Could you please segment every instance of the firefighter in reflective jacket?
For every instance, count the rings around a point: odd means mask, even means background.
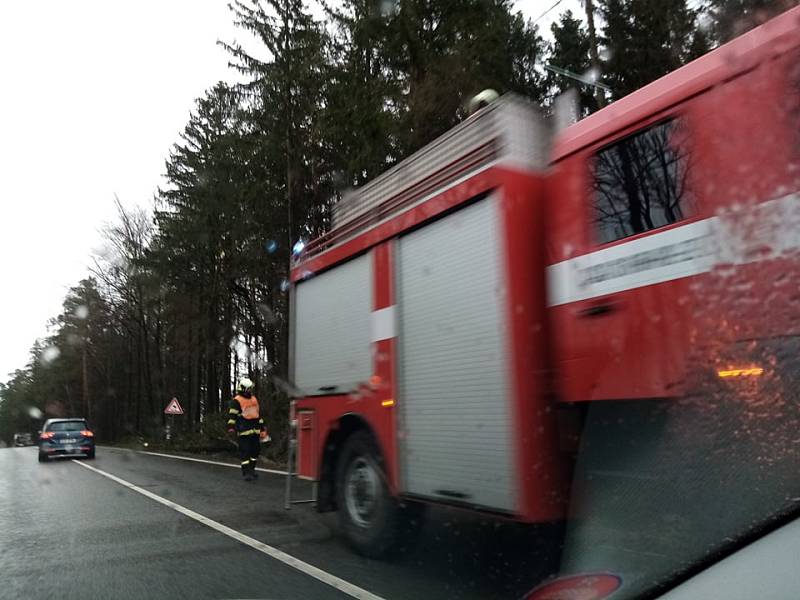
[[[260,442],[267,439],[266,429],[263,420],[260,415],[258,401],[253,392],[254,384],[250,379],[242,378],[237,385],[237,394],[229,404],[229,419],[227,423],[228,432],[237,435],[243,477],[247,481],[251,481],[257,478],[256,467],[257,459],[260,452]]]

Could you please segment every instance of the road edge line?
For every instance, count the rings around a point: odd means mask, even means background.
[[[240,465],[235,464],[196,458],[149,451],[135,451],[135,452],[148,455],[176,459],[222,466],[231,467],[239,469]],[[286,476],[288,472],[278,470],[259,467],[256,468],[257,471]]]
[[[170,458],[208,464],[235,468],[239,469],[240,465],[235,464],[183,456],[142,450],[135,450],[124,448],[120,448],[112,446],[99,446],[97,447],[115,450],[129,450],[136,453],[159,457]],[[257,467],[256,470],[262,472],[285,476],[288,475],[286,471]]]
[[[72,459],[73,463],[90,470],[148,498],[172,509],[196,521],[293,568],[354,598],[361,600],[384,600],[383,598],[299,559],[276,548],[268,545],[174,502],[160,496],[105,471],[89,465],[84,462]]]

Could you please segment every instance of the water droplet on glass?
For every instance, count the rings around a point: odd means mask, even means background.
[[[44,416],[42,412],[39,408],[35,407],[29,407],[28,412],[29,416],[34,419],[40,419]]]
[[[381,16],[387,18],[396,15],[398,11],[398,3],[393,0],[381,0],[379,7]]]
[[[593,83],[597,81],[599,77],[599,71],[595,68],[590,68],[583,74],[583,78],[588,82]]]
[[[49,346],[43,350],[41,356],[43,363],[48,364],[55,360],[59,357],[61,352],[59,348],[55,346]]]
[[[268,253],[272,254],[273,253],[278,249],[278,245],[277,241],[273,240],[268,240],[265,245],[265,249]]]
[[[715,269],[715,273],[720,276],[724,278],[728,278],[732,277],[736,274],[737,270],[735,266],[729,265],[719,266],[719,267]]]
[[[606,47],[607,48],[602,48],[599,53],[599,57],[602,61],[606,61],[610,60],[613,56],[613,53],[611,49]]]
[[[275,315],[268,305],[262,303],[257,305],[257,309],[267,323],[273,323],[276,319]]]
[[[74,316],[79,319],[86,319],[88,316],[88,307],[85,305],[78,305],[74,311]]]
[[[283,293],[288,291],[290,287],[290,283],[288,279],[283,279],[280,284],[280,289]]]
[[[302,238],[293,244],[292,253],[293,257],[298,258],[305,248],[306,243]]]
[[[250,350],[246,343],[241,340],[235,338],[231,340],[229,346],[234,352],[241,357],[246,357],[250,355]]]

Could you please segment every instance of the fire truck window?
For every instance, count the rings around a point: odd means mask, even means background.
[[[594,157],[592,178],[593,218],[596,240],[600,243],[610,242],[670,224],[686,218],[690,212],[691,197],[687,189],[687,177],[689,161],[688,150],[674,143],[680,121],[672,120],[651,127],[600,151]]]

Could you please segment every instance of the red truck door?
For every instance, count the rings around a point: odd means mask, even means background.
[[[557,166],[552,187],[554,240],[549,247],[555,262],[548,269],[549,301],[563,377],[562,396],[567,400],[623,399],[671,396],[684,374],[687,335],[685,293],[693,276],[708,270],[710,257],[708,238],[710,222],[697,219],[696,199],[690,187],[692,155],[684,140],[686,123],[681,117],[667,115],[573,155]]]

